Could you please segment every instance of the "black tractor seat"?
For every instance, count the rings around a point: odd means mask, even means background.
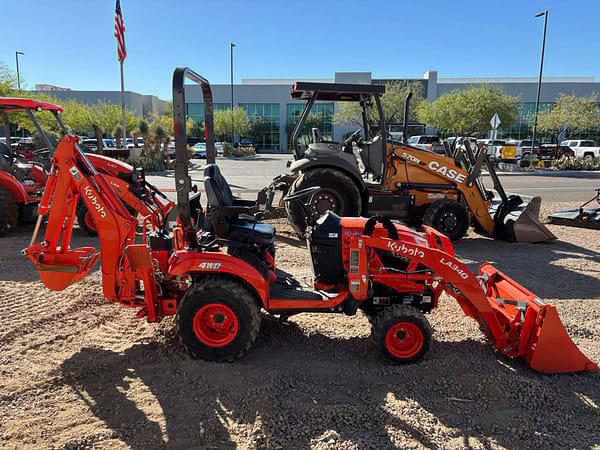
[[[230,240],[242,244],[268,245],[272,243],[275,235],[275,228],[271,225],[257,222],[258,209],[255,202],[238,198],[232,194],[229,184],[222,175],[219,168],[216,164],[208,164],[204,171],[204,183],[207,200],[207,212],[204,227],[204,231],[213,235],[218,238]]]

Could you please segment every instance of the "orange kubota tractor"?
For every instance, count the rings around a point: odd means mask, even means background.
[[[410,95],[406,100],[404,115],[405,132],[403,142],[395,141],[389,132],[381,101],[386,86],[309,82],[297,82],[292,87],[291,96],[293,100],[305,100],[306,104],[290,139],[295,160],[289,165],[289,173],[276,177],[273,182],[259,193],[258,202],[262,209],[270,212],[276,190],[292,193],[311,186],[320,186],[322,191],[311,200],[311,215],[318,216],[328,210],[347,216],[362,216],[381,215],[415,224],[424,224],[435,228],[454,240],[465,236],[470,225],[483,234],[510,241],[539,242],[555,239],[554,235],[538,221],[540,197],[529,198],[506,193],[485,151],[473,152],[467,138],[443,155],[407,144],[406,131]],[[324,140],[318,127],[312,129],[312,141],[305,150],[298,142],[316,101],[354,102],[360,105],[362,112],[362,127],[354,132],[342,143]],[[306,215],[298,205],[288,203],[286,209],[288,220],[298,233],[302,234],[306,226]],[[485,166],[494,185],[495,193],[484,186],[480,173]]]
[[[137,219],[128,211],[106,176],[97,170],[72,136],[64,136],[53,156],[51,174],[40,205],[40,215],[29,247],[23,250],[48,288],[59,291],[85,277],[101,255],[103,292],[107,300],[138,308],[138,316],[154,322],[175,314],[178,333],[186,349],[193,357],[218,361],[239,359],[253,344],[260,329],[260,309],[284,319],[302,312],[355,314],[361,308],[371,319],[375,343],[386,358],[394,363],[416,362],[428,352],[432,332],[425,315],[435,309],[443,291],[456,299],[464,312],[478,322],[496,349],[506,357],[521,357],[535,370],[549,373],[597,370],[597,365],[586,358],[569,338],[554,308],[489,264],[482,265],[477,276],[456,258],[449,238],[425,225],[423,234],[395,224],[386,218],[343,218],[329,211],[310,223],[306,233],[315,279],[310,287],[277,269],[273,250],[274,226],[260,222],[255,203],[236,198],[215,162],[212,92],[208,81],[188,68],[176,68],[173,77],[173,103],[176,150],[175,182],[178,207],[177,224],[171,231],[165,226],[143,228],[143,239],[136,241]],[[184,80],[188,78],[200,85],[204,97],[207,157],[204,182],[207,199],[204,227],[195,226],[191,216],[189,198],[192,186],[188,173]],[[69,247],[78,200],[84,201],[97,226],[101,250]],[[314,186],[288,195],[286,201],[307,209],[321,188]],[[43,216],[49,217],[43,235],[39,238]]]

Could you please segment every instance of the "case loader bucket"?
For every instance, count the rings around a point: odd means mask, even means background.
[[[490,210],[490,214],[494,218],[495,226],[494,237],[506,240],[512,242],[522,242],[537,243],[557,239],[555,235],[544,225],[539,220],[539,215],[541,200],[539,196],[532,197],[509,194],[507,201],[493,200]]]
[[[479,273],[482,286],[491,305],[495,310],[506,331],[506,339],[498,350],[509,356],[518,356],[524,358],[532,369],[542,373],[563,373],[585,371],[598,371],[598,365],[587,358],[577,347],[568,334],[558,315],[556,307],[546,304],[537,296],[498,270],[490,264],[486,263],[481,266]]]

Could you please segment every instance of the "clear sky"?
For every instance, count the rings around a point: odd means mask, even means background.
[[[235,81],[245,78],[332,78],[335,71],[371,71],[374,77],[419,77],[427,70],[438,70],[440,77],[537,76],[543,19],[532,18],[537,11],[550,10],[545,71],[546,76],[600,76],[600,0],[508,0],[334,1],[238,0],[234,1],[190,0],[122,0],[128,55],[125,66],[126,89],[170,99],[170,78],[175,65],[188,65],[214,83],[229,83],[229,42],[236,42]],[[2,0],[2,38],[0,42],[0,59],[15,70],[15,49],[26,53],[21,59],[21,71],[30,89],[38,82],[85,90],[119,90],[119,69],[116,57],[116,42],[113,36],[114,0]]]

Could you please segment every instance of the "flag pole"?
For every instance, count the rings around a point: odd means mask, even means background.
[[[121,90],[121,97],[122,119],[122,142],[123,148],[126,148],[126,113],[125,109],[124,86],[124,77],[123,62],[121,59],[120,64]]]

